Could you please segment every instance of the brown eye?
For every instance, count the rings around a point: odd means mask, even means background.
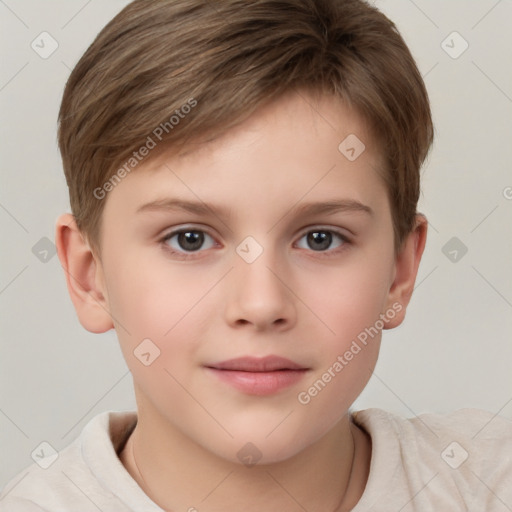
[[[307,235],[307,242],[310,247],[314,250],[324,250],[328,249],[332,242],[332,234],[328,232],[312,232]]]
[[[183,229],[169,233],[163,240],[173,251],[182,253],[185,252],[196,252],[202,249],[214,247],[214,242],[211,236],[200,230],[188,229]],[[206,241],[206,247],[204,247]]]
[[[305,240],[306,248],[298,242],[298,247],[312,250],[318,252],[324,252],[332,249],[336,249],[349,241],[341,234],[331,230],[311,230],[302,236],[300,240]]]

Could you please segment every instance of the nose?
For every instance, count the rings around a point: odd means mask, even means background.
[[[262,255],[254,262],[248,263],[240,259],[236,264],[231,276],[230,290],[225,312],[227,322],[234,328],[252,327],[255,331],[263,331],[267,330],[282,331],[290,329],[296,322],[296,305],[289,281],[284,273],[276,268],[275,261],[268,252],[264,251]]]

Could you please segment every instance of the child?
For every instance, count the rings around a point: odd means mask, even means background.
[[[34,511],[224,511],[499,511],[512,510],[512,426],[506,419],[472,408],[405,419],[375,408],[356,412],[349,409],[366,385],[377,362],[382,332],[403,322],[426,241],[427,220],[416,211],[419,192],[419,171],[432,143],[433,129],[425,85],[403,40],[387,17],[361,0],[135,0],[106,26],[71,73],[60,110],[59,142],[73,211],[58,218],[56,240],[69,291],[82,326],[95,334],[115,329],[134,382],[137,412],[106,412],[95,417],[46,470],[36,465],[4,487],[0,508],[5,512]]]

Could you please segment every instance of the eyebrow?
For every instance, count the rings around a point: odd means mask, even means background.
[[[166,198],[146,203],[137,209],[137,213],[156,211],[185,211],[202,216],[213,214],[219,217],[230,218],[231,214],[231,210],[221,205],[217,205],[171,198]],[[348,212],[363,213],[373,216],[374,212],[370,207],[356,200],[348,199],[335,199],[322,202],[318,202],[304,203],[297,207],[289,210],[283,217],[293,213],[298,216],[310,216],[322,214],[332,214]]]

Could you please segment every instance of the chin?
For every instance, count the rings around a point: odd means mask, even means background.
[[[219,457],[229,462],[250,467],[276,464],[284,462],[298,455],[321,438],[323,433],[308,432],[303,428],[292,429],[279,426],[276,430],[262,429],[257,430],[253,426],[258,422],[254,422],[251,428],[231,432],[235,439],[226,439],[220,443],[218,438],[213,444],[211,438],[205,448]],[[276,422],[273,428],[280,423]]]

